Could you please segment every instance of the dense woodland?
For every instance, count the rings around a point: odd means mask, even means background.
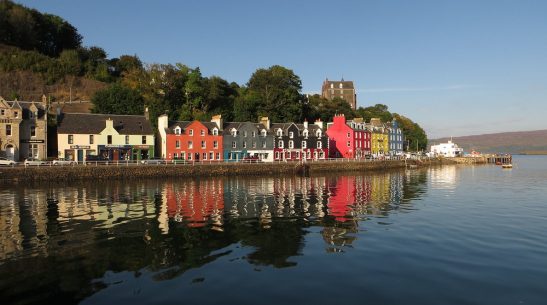
[[[171,119],[184,120],[209,120],[213,114],[222,114],[225,120],[242,121],[256,121],[261,116],[268,116],[275,122],[301,122],[306,119],[311,122],[319,118],[324,121],[331,121],[335,113],[344,113],[348,118],[361,117],[368,121],[373,117],[379,117],[386,123],[394,118],[399,121],[411,149],[415,149],[417,142],[419,149],[425,149],[427,142],[426,134],[421,127],[410,119],[398,114],[389,112],[387,106],[383,104],[352,110],[344,100],[338,99],[329,101],[317,95],[310,96],[302,94],[301,78],[288,68],[277,65],[256,70],[244,86],[217,76],[204,77],[198,67],[190,67],[183,64],[145,64],[135,55],[123,55],[117,58],[109,58],[104,49],[96,46],[82,46],[82,37],[74,26],[58,16],[42,13],[7,0],[0,0],[0,80],[6,80],[0,88],[0,95],[6,98],[28,99],[45,93],[53,100],[67,99],[67,91],[71,97],[91,98],[94,113],[142,114],[144,107],[148,107],[153,120],[163,113],[167,113]],[[41,79],[36,85],[28,84],[28,79]],[[82,94],[82,84],[86,84],[86,92]]]

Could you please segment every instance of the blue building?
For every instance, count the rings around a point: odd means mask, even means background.
[[[394,119],[393,121],[387,124],[388,125],[389,137],[389,151],[390,155],[399,155],[403,153],[404,147],[404,136],[402,130],[399,126],[397,120]]]

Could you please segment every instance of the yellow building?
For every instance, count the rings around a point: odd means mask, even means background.
[[[390,153],[389,152],[389,132],[379,118],[372,118],[370,122],[367,127],[371,133],[371,153],[376,156]]]

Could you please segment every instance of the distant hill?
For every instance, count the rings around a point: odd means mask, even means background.
[[[467,152],[474,150],[484,153],[500,153],[523,154],[547,154],[547,130],[537,130],[535,131],[529,131],[509,132],[489,134],[465,136],[459,137],[453,137],[452,140]],[[439,139],[430,139],[428,144],[433,145],[450,140],[450,138],[443,138]]]

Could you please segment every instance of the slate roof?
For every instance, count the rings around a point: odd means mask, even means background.
[[[58,127],[58,133],[65,134],[99,134],[106,126],[106,120],[110,119],[113,120],[113,126],[121,135],[153,135],[154,131],[149,121],[142,115],[121,115],[99,114],[75,113],[66,113],[61,115]]]

